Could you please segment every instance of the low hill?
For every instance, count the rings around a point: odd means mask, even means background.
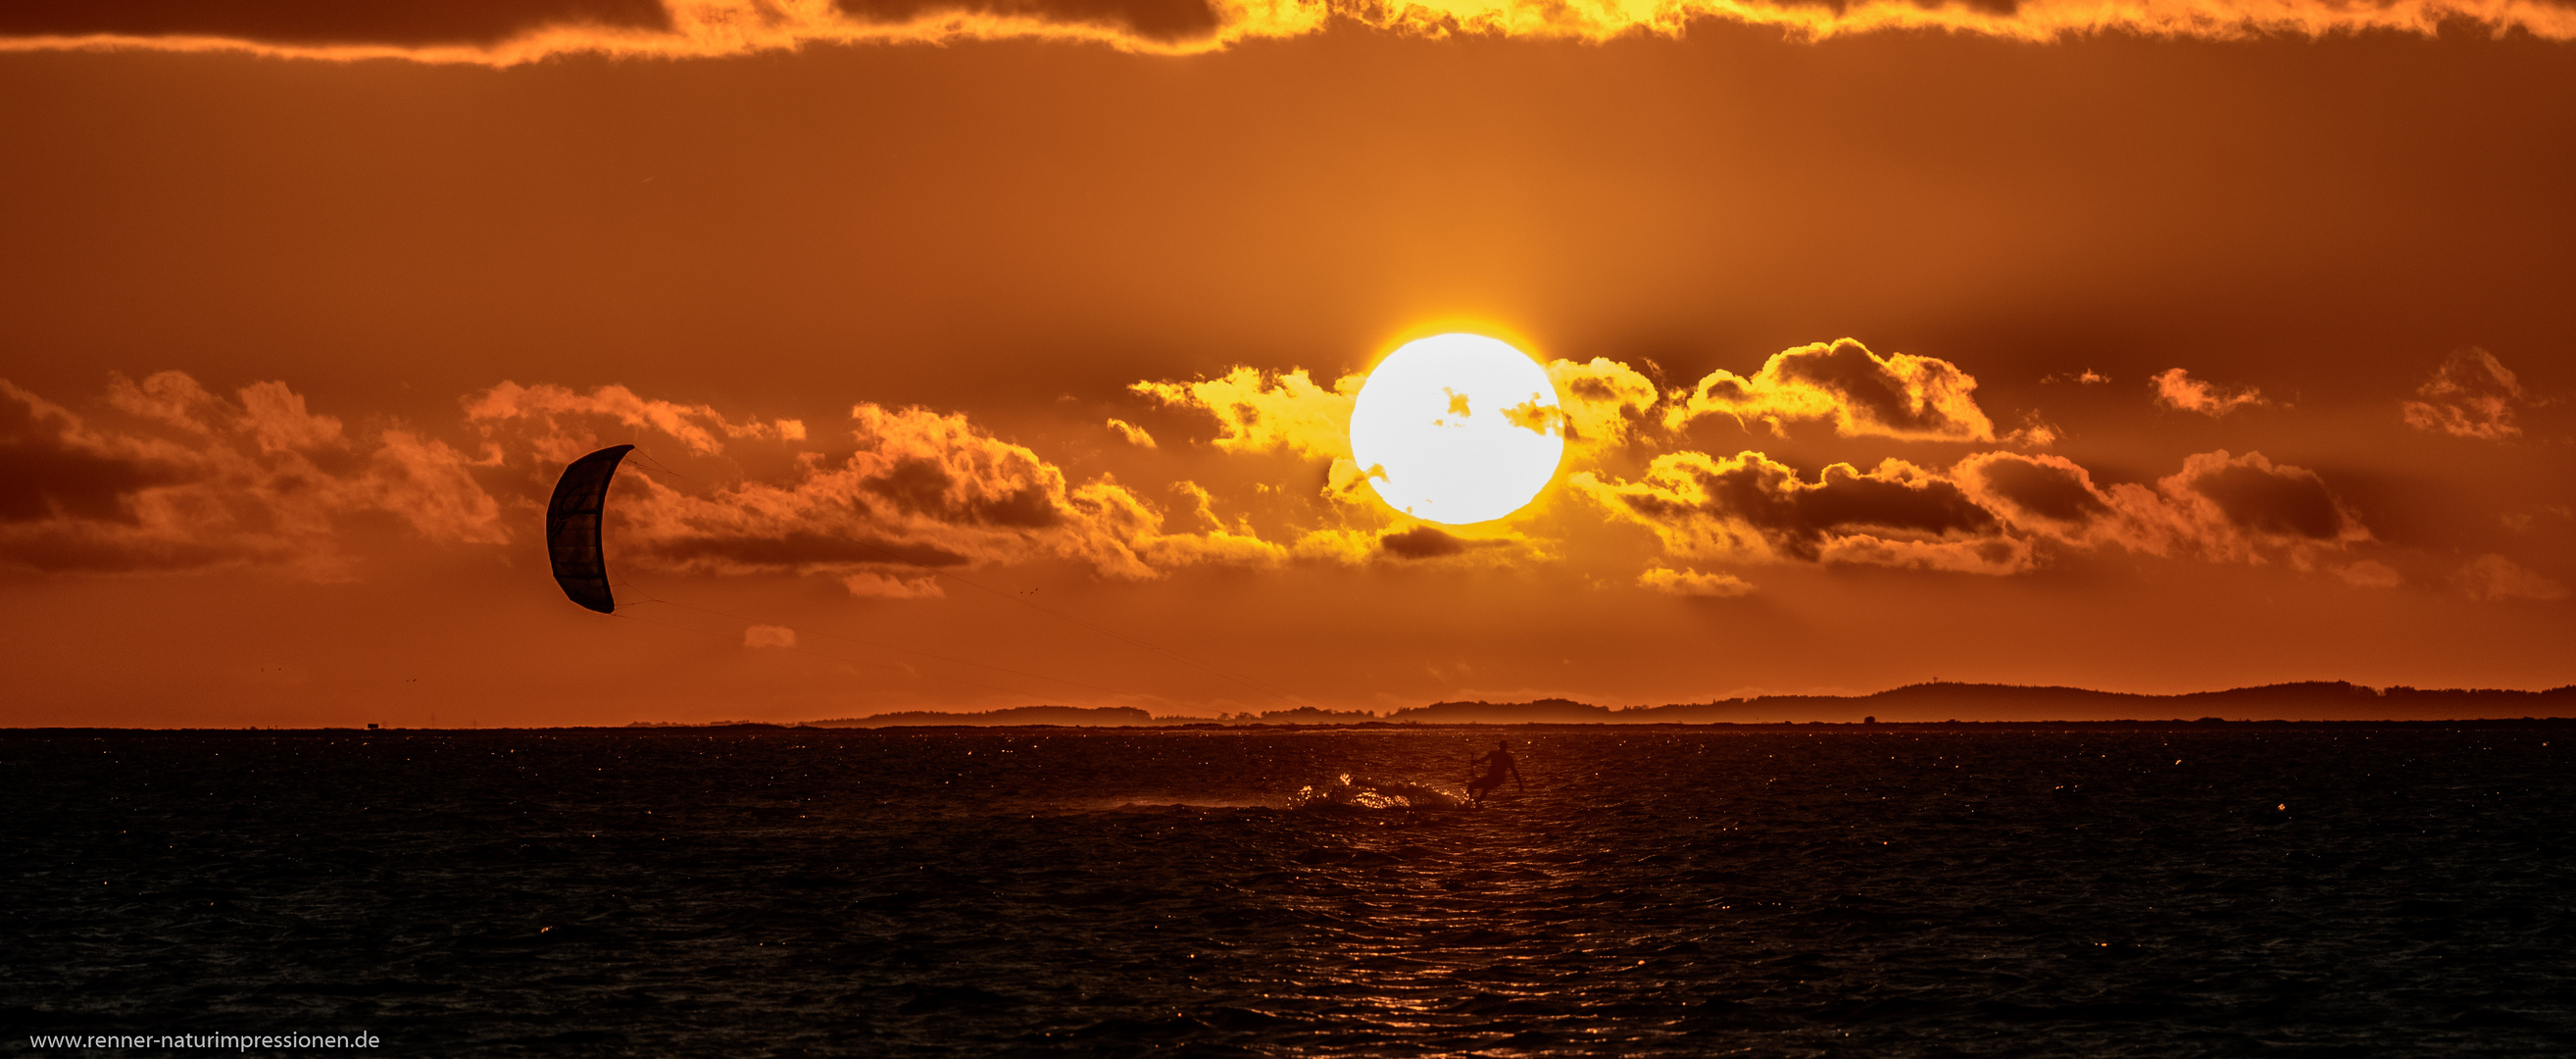
[[[2403,686],[2380,689],[2339,681],[2294,683],[2169,695],[2110,692],[2071,687],[1938,682],[1911,685],[1859,696],[1783,695],[1611,710],[1557,700],[1520,704],[1445,703],[1425,708],[1449,723],[1524,723],[1535,720],[1622,723],[1755,723],[1793,721],[1857,721],[1872,717],[1881,722],[2224,719],[2243,720],[2426,720],[2576,715],[2576,686],[2540,691],[2477,689],[2422,690]]]
[[[1378,714],[1305,708],[1223,717],[1229,725],[1472,724],[1672,724],[1834,722],[2205,720],[2438,720],[2576,716],[2576,685],[2548,690],[2374,688],[2342,681],[2316,681],[2167,695],[2109,692],[2071,687],[1938,682],[1909,685],[1865,695],[1768,695],[1696,703],[1614,708],[1557,698],[1521,702],[1445,701]],[[1162,726],[1211,722],[1200,718],[1156,718],[1141,709],[1032,706],[973,713],[914,711],[810,722],[815,727],[973,726],[1049,725],[1087,727]]]
[[[1061,706],[1032,706],[971,713],[932,711],[909,711],[855,718],[806,722],[812,727],[972,726],[1032,726],[1039,725],[1093,727],[1152,725],[1158,722],[1143,709],[1115,707],[1087,708]]]

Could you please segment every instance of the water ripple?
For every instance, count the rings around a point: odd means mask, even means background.
[[[7,735],[0,758],[13,783],[0,906],[15,958],[0,967],[0,1014],[12,1033],[369,1030],[416,1054],[567,1055],[1916,1055],[2565,1054],[2576,1043],[2576,819],[2564,728],[2519,728],[1528,731],[1520,752],[1530,789],[1464,809],[1459,781],[1491,732],[942,732]]]

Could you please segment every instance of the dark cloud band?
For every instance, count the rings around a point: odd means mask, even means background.
[[[0,6],[0,36],[31,37],[216,38],[277,45],[479,46],[488,48],[548,27],[575,26],[668,33],[677,28],[660,0],[215,0],[15,0]]]

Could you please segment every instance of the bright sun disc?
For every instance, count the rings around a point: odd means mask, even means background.
[[[1506,343],[1479,335],[1453,333],[1416,340],[1397,349],[1371,372],[1355,401],[1349,434],[1355,461],[1383,501],[1415,517],[1445,524],[1475,523],[1501,518],[1528,504],[1553,476],[1563,453],[1563,415],[1552,383],[1538,363]]]

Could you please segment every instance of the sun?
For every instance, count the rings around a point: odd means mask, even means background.
[[[1502,518],[1526,506],[1553,477],[1562,455],[1564,417],[1555,388],[1538,363],[1505,342],[1475,334],[1449,333],[1416,340],[1396,349],[1371,372],[1356,399],[1349,430],[1352,453],[1378,495],[1389,505],[1419,519],[1446,524],[1469,524]]]

